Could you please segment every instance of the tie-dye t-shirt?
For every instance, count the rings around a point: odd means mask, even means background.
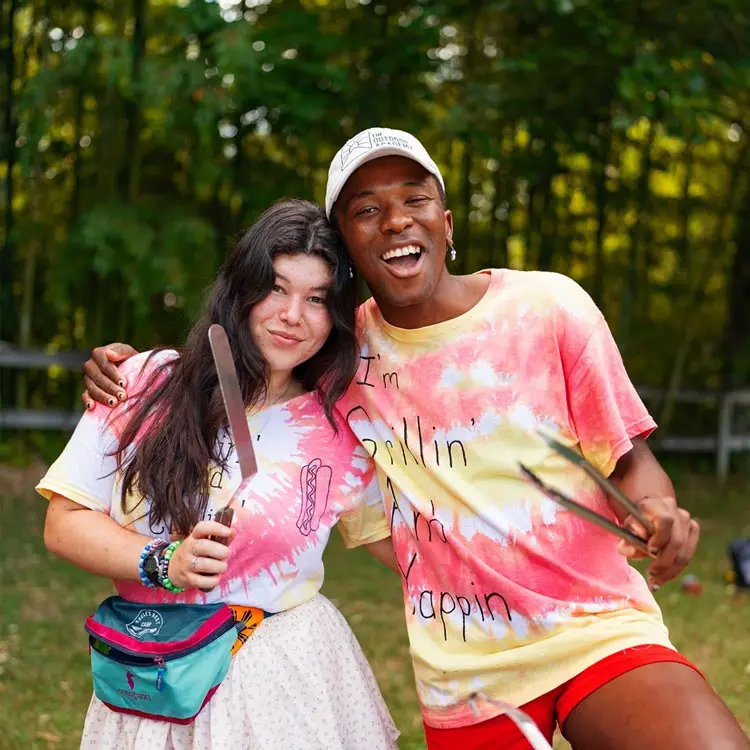
[[[131,581],[114,581],[119,594],[126,599],[139,602],[226,602],[278,613],[311,599],[320,589],[324,575],[322,556],[333,526],[337,525],[348,547],[387,538],[390,529],[382,511],[382,500],[373,465],[350,431],[342,424],[336,436],[315,394],[305,394],[257,414],[249,413],[248,420],[260,470],[236,501],[233,526],[238,534],[231,545],[228,569],[219,587],[208,594],[191,588],[178,596]],[[148,500],[131,512],[122,511],[115,457],[108,455],[116,444],[131,405],[155,365],[175,358],[175,352],[160,352],[143,368],[148,353],[135,356],[120,367],[132,398],[113,410],[98,404],[94,410],[84,413],[66,448],[36,488],[47,499],[55,493],[91,509],[109,514],[118,524],[150,537],[171,538],[165,526],[151,527],[146,514]],[[242,479],[230,434],[223,430],[218,437],[220,454],[226,458],[226,469],[210,467],[210,495],[205,517],[209,521],[218,510],[227,504]],[[134,498],[128,509],[141,499]]]
[[[634,644],[670,644],[660,613],[642,576],[617,552],[617,538],[551,502],[519,475],[519,460],[537,472],[542,479],[599,512],[614,518],[607,501],[590,479],[548,449],[535,432],[541,427],[582,452],[607,475],[632,446],[631,438],[649,433],[656,427],[629,380],[605,320],[588,295],[573,281],[557,274],[494,269],[485,295],[474,308],[453,320],[414,330],[396,329],[384,321],[372,299],[362,306],[363,352],[357,380],[341,405],[343,415],[377,464],[404,587],[406,614],[416,680],[426,723],[438,727],[462,726],[489,718],[500,711],[480,698],[478,717],[466,703],[472,692],[521,705],[542,695],[604,657]]]

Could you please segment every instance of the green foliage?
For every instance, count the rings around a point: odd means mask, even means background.
[[[328,161],[347,136],[375,123],[418,132],[444,169],[460,253],[457,272],[497,264],[562,271],[583,282],[604,309],[636,380],[655,385],[738,386],[747,384],[750,347],[750,223],[740,220],[750,200],[750,11],[738,0],[633,3],[621,0],[500,0],[479,4],[463,0],[297,1],[115,0],[17,0],[13,19],[4,3],[0,27],[5,72],[13,55],[13,80],[0,80],[10,118],[0,135],[0,174],[5,177],[4,215],[13,219],[13,234],[4,233],[0,272],[13,279],[12,294],[0,297],[0,339],[17,341],[24,279],[32,278],[31,344],[83,348],[120,337],[144,345],[181,338],[232,238],[271,202],[284,196],[323,197]],[[12,205],[8,205],[8,162],[14,162]]]
[[[211,257],[205,250],[214,243],[214,230],[208,222],[196,216],[187,215],[170,206],[161,208],[156,200],[135,204],[99,204],[83,214],[67,238],[60,257],[65,260],[51,272],[50,289],[59,309],[63,310],[68,300],[85,297],[88,274],[93,270],[98,283],[110,288],[119,287],[125,291],[138,323],[148,325],[152,298],[168,292],[189,300],[190,311],[194,313],[199,300],[196,293],[208,282],[212,269]]]

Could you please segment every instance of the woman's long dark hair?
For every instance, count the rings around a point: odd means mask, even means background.
[[[152,528],[163,524],[185,537],[205,513],[209,492],[209,464],[225,466],[226,456],[218,455],[217,436],[226,418],[207,335],[210,324],[219,323],[227,330],[245,405],[257,404],[266,396],[269,369],[250,332],[249,315],[252,308],[269,294],[276,279],[272,260],[278,255],[308,255],[322,258],[333,272],[333,284],[325,298],[334,328],[320,351],[295,369],[293,375],[307,390],[316,392],[334,429],[333,406],[344,393],[357,370],[359,351],[355,333],[356,286],[351,276],[348,257],[337,233],[330,226],[322,209],[307,201],[287,200],[270,207],[242,237],[222,267],[212,288],[203,313],[191,329],[179,360],[159,366],[149,378],[129,416],[116,453],[122,476],[121,504],[126,511],[128,494],[151,498],[149,518]]]

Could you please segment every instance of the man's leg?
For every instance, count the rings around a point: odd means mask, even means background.
[[[750,750],[750,742],[727,707],[699,673],[685,664],[664,662],[641,666],[613,679],[589,695],[571,711],[562,728],[563,733],[575,750],[693,750]]]

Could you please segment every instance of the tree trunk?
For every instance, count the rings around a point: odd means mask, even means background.
[[[462,212],[462,219],[458,233],[457,249],[460,253],[456,265],[460,272],[466,272],[471,270],[470,258],[471,252],[470,246],[471,240],[471,209],[472,187],[471,180],[473,156],[473,146],[468,136],[463,146],[461,169],[462,186],[461,190]]]
[[[43,173],[44,169],[42,152],[38,148],[34,150],[29,185],[31,227],[31,233],[26,244],[23,273],[23,282],[18,335],[18,344],[21,349],[30,348],[33,340],[32,331],[34,304],[37,297],[35,293],[37,260],[42,250],[43,224],[42,208]],[[28,404],[28,370],[20,370],[17,376],[16,391],[16,408],[25,409]],[[37,58],[41,69],[46,65],[46,52],[47,46],[45,36],[41,34],[38,41]],[[43,11],[43,18],[47,20],[50,16],[50,0],[46,1]]]
[[[463,207],[462,220],[458,233],[460,257],[458,257],[456,265],[458,270],[465,273],[473,270],[472,258],[476,254],[472,247],[471,224],[472,202],[473,189],[471,181],[475,148],[472,127],[467,127],[464,132],[462,140],[463,145],[461,171],[462,184],[461,189],[461,195]],[[473,80],[477,66],[478,57],[477,28],[481,3],[469,5],[469,18],[467,19],[465,36],[466,52],[464,68],[466,80]],[[463,89],[464,95],[467,89]]]
[[[82,149],[80,143],[82,136],[85,88],[79,86],[76,91],[74,110],[74,119],[73,168],[73,184],[71,196],[69,220],[69,227],[71,230],[77,221],[80,209],[81,185],[81,161]],[[85,27],[89,29],[93,28],[93,19],[95,11],[95,2],[91,1],[86,4]]]
[[[236,151],[233,163],[231,196],[232,224],[232,231],[233,237],[241,228],[246,218],[245,213],[246,208],[245,193],[243,186],[243,178],[248,167],[244,156],[243,145],[244,127],[238,114],[234,122],[236,133],[233,140]],[[238,204],[234,205],[234,195],[240,195]],[[316,171],[311,169],[311,178],[315,179]]]
[[[690,248],[689,227],[689,221],[692,210],[692,201],[690,195],[690,187],[694,170],[694,154],[692,141],[688,141],[685,147],[683,158],[685,167],[685,174],[682,187],[682,196],[679,207],[680,223],[680,231],[676,246],[678,263],[677,274],[678,280],[689,281],[689,271],[690,263],[689,252]]]
[[[523,247],[524,256],[521,263],[521,271],[530,266],[534,269],[536,265],[537,256],[535,252],[534,232],[535,224],[535,208],[537,189],[534,183],[529,182],[527,186],[526,223]]]
[[[216,230],[216,250],[215,267],[219,268],[226,258],[227,250],[226,244],[228,235],[226,230],[225,211],[220,199],[221,185],[219,181],[214,187],[211,203],[211,214],[213,218],[213,224]]]
[[[0,257],[0,340],[11,340],[16,328],[16,318],[13,299],[12,284],[14,250],[13,245],[13,209],[14,187],[13,174],[16,158],[16,134],[17,126],[13,84],[15,76],[15,17],[18,5],[17,0],[10,0],[7,21],[6,47],[4,51],[6,75],[5,97],[3,131],[6,168],[4,217],[4,241],[2,253]]]
[[[722,382],[725,390],[747,385],[750,381],[750,212],[746,208],[750,199],[750,179],[745,179],[744,200],[739,202],[740,209],[737,216],[734,240],[735,246],[730,275],[729,296],[724,335],[724,361]]]
[[[640,174],[637,183],[635,201],[636,221],[631,232],[631,243],[626,281],[621,310],[620,338],[619,345],[624,354],[629,346],[634,315],[638,305],[640,295],[639,282],[641,278],[642,252],[642,246],[645,238],[647,221],[645,216],[650,196],[649,186],[651,167],[651,154],[655,137],[656,126],[649,122],[649,129],[642,150]]]
[[[490,249],[490,267],[505,267],[508,261],[507,254],[507,239],[509,234],[508,223],[508,211],[504,219],[499,219],[503,202],[509,202],[506,181],[503,176],[502,168],[498,167],[493,177],[493,196],[489,227]]]
[[[739,220],[736,236],[736,247],[731,272],[730,296],[725,331],[725,349],[723,382],[725,390],[747,385],[750,380],[750,368],[748,346],[750,335],[750,215],[746,211]]]
[[[97,194],[103,202],[108,199],[115,199],[117,180],[120,173],[120,165],[130,156],[122,149],[121,132],[119,125],[122,115],[121,102],[118,95],[116,82],[110,73],[106,86],[102,104],[98,109],[103,112],[101,119],[101,125],[97,145]],[[123,16],[123,6],[118,3],[113,6],[112,17],[112,22],[115,27],[113,34],[119,37],[125,35],[126,20]]]
[[[664,434],[668,434],[668,427],[674,413],[676,393],[681,389],[690,350],[694,339],[695,329],[696,300],[691,292],[689,265],[689,223],[691,212],[690,187],[693,171],[693,153],[692,144],[689,140],[684,151],[685,173],[682,188],[682,196],[680,204],[680,233],[677,243],[678,264],[675,276],[675,282],[678,287],[682,287],[683,291],[681,296],[682,304],[675,303],[679,317],[683,323],[680,328],[679,340],[663,402],[659,423]],[[706,288],[704,283],[700,288]]]
[[[540,270],[546,271],[551,270],[554,257],[557,221],[552,190],[552,173],[542,175],[542,182],[539,192],[539,197],[541,205],[538,218],[539,226],[539,250],[537,266]]]
[[[131,94],[125,106],[126,118],[125,150],[126,162],[126,176],[127,196],[131,202],[135,200],[139,192],[140,166],[141,89],[140,91],[141,78],[140,74],[142,62],[145,52],[146,39],[145,24],[146,0],[133,0],[134,29],[132,43],[131,86]]]
[[[573,218],[566,205],[565,210],[561,210],[562,216],[558,216],[556,220],[556,239],[558,247],[555,257],[556,262],[555,267],[559,272],[567,275],[571,275],[573,271],[573,251],[571,245],[571,238],[575,233],[573,228],[574,224]]]
[[[602,309],[604,302],[604,281],[606,274],[606,267],[604,253],[604,244],[607,228],[607,222],[608,194],[606,188],[606,169],[612,159],[613,138],[612,129],[608,126],[606,141],[603,145],[601,153],[603,158],[596,171],[594,189],[595,195],[597,228],[595,235],[594,262],[592,292],[592,297],[597,305]]]

